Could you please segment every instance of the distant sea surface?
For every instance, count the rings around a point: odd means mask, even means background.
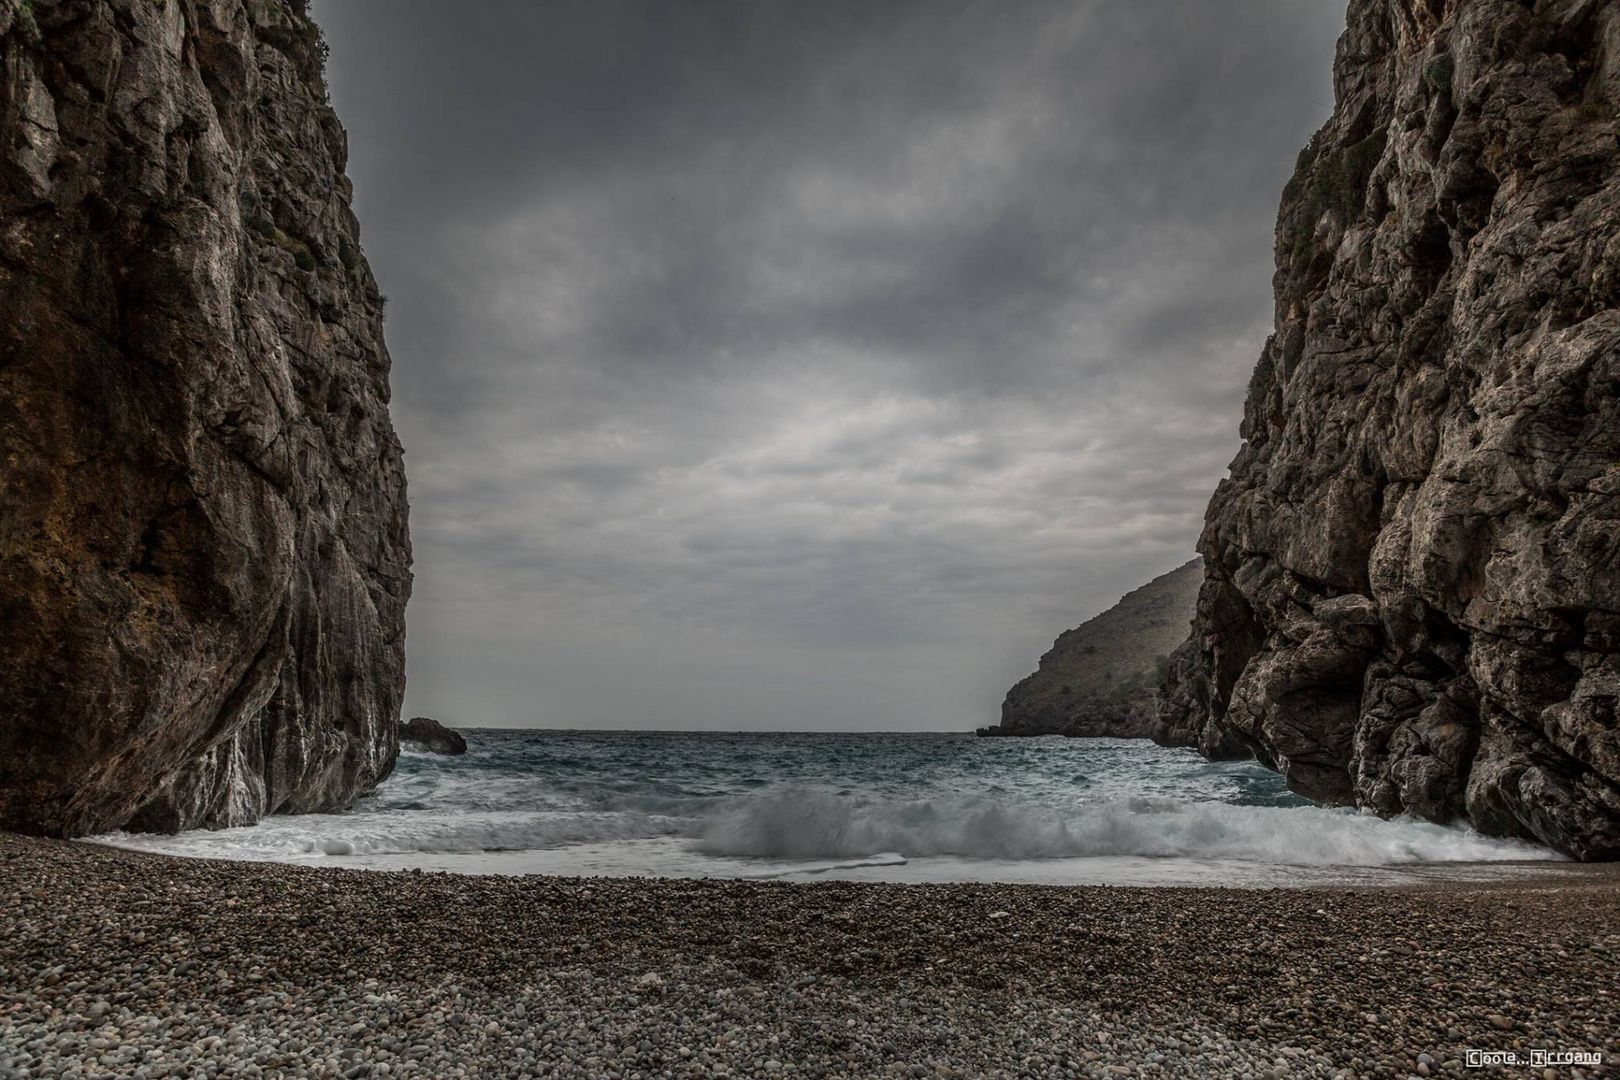
[[[471,730],[467,755],[452,757],[406,751],[379,792],[343,814],[274,816],[254,826],[167,836],[115,833],[95,839],[120,846],[181,855],[387,869],[417,868],[477,873],[1061,883],[1279,885],[1317,883],[1376,884],[1443,878],[1490,878],[1545,870],[1552,853],[1530,845],[1488,838],[1466,829],[1311,806],[1285,789],[1279,776],[1256,763],[1216,763],[1140,740],[979,738],[955,734],[771,734]]]

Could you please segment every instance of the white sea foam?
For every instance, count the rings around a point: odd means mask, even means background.
[[[898,853],[890,852],[842,861],[818,864],[796,865],[780,869],[742,874],[749,879],[764,880],[794,877],[829,875],[844,871],[905,866],[911,861]]]
[[[671,835],[681,828],[675,821],[637,813],[483,813],[449,816],[432,813],[411,812],[387,815],[356,814],[272,816],[253,826],[212,831],[198,830],[173,836],[115,831],[92,839],[116,846],[163,853],[227,859],[303,861],[314,858],[419,853],[466,853],[534,850]]]
[[[1544,848],[1483,836],[1469,829],[1406,819],[1385,821],[1367,814],[1314,807],[1264,807],[1133,799],[1078,806],[1070,811],[989,804],[976,800],[864,804],[819,792],[789,789],[727,806],[704,824],[696,846],[707,854],[794,859],[852,857],[894,850],[912,858],[935,856],[1019,860],[1125,855],[1246,860],[1281,864],[1371,866],[1426,862],[1460,862],[1556,858]]]
[[[965,799],[915,801],[861,800],[804,788],[786,788],[756,796],[737,798],[690,816],[653,815],[633,811],[439,814],[415,812],[383,815],[305,815],[271,818],[256,826],[168,837],[118,833],[100,839],[120,846],[211,857],[300,860],[344,856],[523,851],[661,837],[684,838],[691,854],[816,864],[835,861],[945,857],[986,860],[1035,860],[1114,856],[1235,860],[1299,866],[1383,866],[1419,863],[1555,859],[1547,849],[1483,836],[1469,829],[1405,819],[1387,821],[1352,811],[1305,807],[1262,807],[1136,799],[1077,805],[1062,811]]]

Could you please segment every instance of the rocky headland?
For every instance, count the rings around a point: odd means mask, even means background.
[[[1214,746],[1235,740],[1284,773],[1293,789],[1319,800],[1438,820],[1465,818],[1487,833],[1529,837],[1583,859],[1620,857],[1620,137],[1620,6],[1611,3],[1496,0],[1353,0],[1335,64],[1336,109],[1304,150],[1283,195],[1276,243],[1276,324],[1253,375],[1241,428],[1244,444],[1211,501],[1200,546],[1207,566],[1190,643],[1173,659],[1155,734],[1164,741]]]
[[[1132,591],[1107,611],[1060,635],[1039,662],[1038,670],[1011,687],[1003,703],[1000,724],[978,730],[984,736],[1064,735],[1069,736],[1146,737],[1152,733],[1159,687],[1169,655],[1186,637],[1202,579],[1201,560],[1195,559]]]
[[[0,0],[0,456],[6,515],[0,533],[0,828],[73,836],[123,826],[161,830],[243,824],[270,812],[338,809],[375,786],[392,768],[403,683],[403,615],[411,584],[402,450],[391,426],[382,298],[365,261],[345,175],[346,137],[326,98],[323,39],[301,0]]]

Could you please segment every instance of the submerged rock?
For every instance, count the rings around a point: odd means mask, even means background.
[[[1110,609],[1059,636],[1040,661],[1038,670],[1012,687],[1004,700],[1000,725],[977,729],[980,736],[1019,736],[1042,735],[1147,737],[1152,731],[1158,689],[1169,654],[1187,635],[1202,577],[1199,560],[1195,559],[1129,593]]]
[[[401,744],[409,744],[412,748],[436,753],[452,755],[464,754],[467,749],[466,740],[460,733],[428,717],[415,717],[400,726],[399,737]]]
[[[63,0],[50,4],[0,0],[0,448],[6,515],[0,544],[0,827],[67,836],[127,826],[160,829],[243,824],[272,811],[336,810],[372,788],[392,767],[403,682],[403,615],[411,584],[401,448],[387,417],[389,358],[382,340],[382,299],[362,254],[345,175],[346,138],[325,97],[322,40],[302,0]]]
[[[1304,150],[1283,196],[1277,237],[1276,326],[1252,378],[1242,426],[1245,443],[1211,501],[1200,547],[1208,562],[1192,639],[1172,663],[1157,734],[1168,741],[1241,741],[1309,797],[1442,821],[1463,816],[1488,833],[1530,837],[1581,858],[1620,857],[1620,266],[1620,9],[1615,4],[1353,0],[1335,68],[1336,112]]]

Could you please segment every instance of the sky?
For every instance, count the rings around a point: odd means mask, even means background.
[[[1279,194],[1302,144],[1331,111],[1330,59],[1344,11],[1338,0],[948,0],[798,3],[787,0],[315,1],[329,41],[331,98],[345,126],[365,252],[386,296],[395,421],[406,450],[416,579],[408,620],[406,712],[462,726],[796,730],[965,730],[997,720],[1001,698],[1062,632],[1192,556],[1208,497],[1235,451],[1243,390],[1271,323],[1272,234]]]

